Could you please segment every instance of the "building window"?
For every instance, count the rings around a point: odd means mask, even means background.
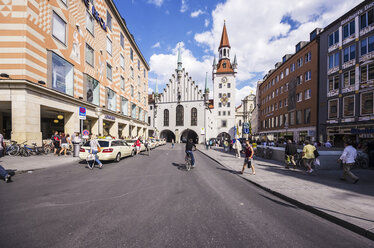
[[[94,36],[94,19],[87,10],[86,15],[86,28],[89,32],[90,33]]]
[[[343,63],[347,62],[351,60],[355,59],[355,55],[356,49],[354,44],[349,47],[346,47],[343,52]]]
[[[220,105],[217,107],[222,107],[222,103],[220,101],[218,105]]]
[[[231,83],[227,83],[227,88],[231,88]]]
[[[305,75],[305,81],[307,81],[311,80],[311,70],[310,70],[306,72]]]
[[[344,72],[343,77],[343,88],[345,88],[351,85],[354,85],[355,83],[355,70],[352,70]]]
[[[137,113],[137,108],[136,104],[132,104],[132,108],[131,117],[134,119],[136,119]]]
[[[230,111],[228,111],[228,116],[230,116]]]
[[[74,92],[73,65],[54,53],[52,53],[52,87],[53,89],[72,96],[74,95]]]
[[[221,111],[218,111],[218,115],[221,116]]]
[[[311,111],[309,107],[308,109],[305,109],[304,112],[304,124],[309,124],[310,122],[311,115]]]
[[[277,126],[282,126],[283,124],[283,115],[280,115],[279,118],[279,125]]]
[[[120,86],[122,90],[125,90],[125,80],[123,76],[120,76]]]
[[[361,18],[360,29],[362,29],[373,24],[374,20],[374,9],[372,9],[370,10],[362,15],[361,14]]]
[[[281,72],[280,77],[281,81],[284,77],[284,73],[282,72]]]
[[[302,75],[298,75],[300,76],[297,76],[296,81],[297,79],[297,85],[303,84],[302,83]]]
[[[285,71],[285,76],[288,76],[289,74],[289,68],[286,68]]]
[[[338,99],[336,99],[328,101],[328,117],[329,119],[333,119],[338,118]]]
[[[133,60],[133,50],[134,49],[130,48],[130,58],[132,62]]]
[[[343,40],[352,35],[355,34],[355,20],[352,21],[344,26],[343,27]]]
[[[282,101],[279,101],[278,105],[280,109],[281,107],[282,109]]]
[[[336,75],[332,77],[329,77],[329,91],[335,90],[339,89],[339,75]]]
[[[290,69],[292,73],[293,72],[295,71],[295,64],[294,63],[292,64],[291,65]]]
[[[223,111],[223,116],[226,116],[226,111]]]
[[[197,126],[197,110],[196,108],[192,108],[191,111],[191,126]]]
[[[52,33],[53,37],[54,37],[64,44],[66,44],[66,22],[59,16],[54,12],[53,11],[52,28]]]
[[[110,55],[112,55],[112,42],[109,38],[108,36],[107,39],[107,53]]]
[[[138,101],[140,104],[141,100],[141,94],[142,93],[138,92]]]
[[[116,111],[116,93],[112,90],[108,88],[107,89],[107,106],[108,110]]]
[[[226,68],[226,63],[221,64],[223,65],[223,68]]]
[[[222,84],[220,82],[219,87],[220,88],[222,88]]]
[[[170,110],[166,109],[164,111],[164,126],[169,126],[169,111]]]
[[[302,110],[297,110],[296,113],[296,124],[302,124]]]
[[[151,118],[152,117],[148,116],[148,124],[151,125]]]
[[[138,70],[140,70],[140,60],[138,58]]]
[[[334,31],[336,32],[331,33],[328,37],[328,43],[329,47],[339,42],[339,30]]]
[[[304,99],[306,100],[311,98],[311,89],[307,89],[306,91],[305,89],[305,93],[304,96],[305,94]]]
[[[134,96],[134,87],[132,84],[130,88],[130,93],[133,98]]]
[[[330,69],[334,67],[339,66],[339,52],[338,52],[334,54],[329,56],[329,69]]]
[[[307,52],[309,53],[305,54],[305,63],[307,63],[311,61],[311,55],[312,57],[311,52]]]
[[[141,85],[140,75],[139,77],[138,75],[138,87],[142,86]]]
[[[227,127],[227,120],[222,120],[221,123],[221,127]]]
[[[222,96],[222,93],[219,93],[219,98],[223,97]]]
[[[84,78],[86,82],[86,99],[87,101],[96,105],[99,105],[100,101],[99,102],[100,94],[100,87],[99,82],[87,74],[84,74]]]
[[[286,83],[285,88],[285,92],[289,90],[288,89],[289,83]]]
[[[348,96],[343,98],[343,117],[350,117],[354,116],[354,104],[355,106],[354,102],[355,98],[353,94],[352,96]]]
[[[361,93],[361,115],[369,115],[374,113],[373,111],[374,97],[374,92],[373,91],[369,92]]]
[[[112,67],[108,62],[107,65],[107,71],[106,69],[107,73],[107,77],[111,82],[112,78]]]
[[[125,60],[123,55],[121,53],[120,56],[120,65],[124,70],[125,68]]]
[[[290,125],[295,125],[295,112],[290,112]]]
[[[121,110],[122,114],[127,116],[128,114],[128,100],[126,98],[122,97],[121,98]]]
[[[121,32],[120,34],[120,44],[123,49],[124,47],[124,36]]]
[[[147,70],[143,69],[143,75],[145,79],[146,77],[146,71]]]
[[[184,107],[182,105],[178,105],[176,108],[176,126],[183,126],[184,124]]]
[[[373,80],[374,78],[374,63],[372,63],[360,67],[360,79],[361,83],[364,82],[368,82],[366,81]]]
[[[284,105],[285,107],[288,106],[288,98],[284,99]]]
[[[229,99],[231,97],[231,93],[229,93],[227,95]]]
[[[229,101],[227,104],[227,107],[230,107],[231,105]]]
[[[297,66],[300,67],[303,65],[303,58],[302,57],[298,59],[297,62]]]
[[[134,71],[132,66],[130,66],[130,74],[132,79],[134,79]]]
[[[94,67],[94,49],[91,47],[86,43],[85,52],[85,61],[90,65],[93,67]]]
[[[374,50],[374,36],[369,36],[371,37],[366,38],[362,40],[361,39],[360,45],[361,43],[361,56],[371,52]]]
[[[302,100],[302,92],[298,92],[300,93],[297,93],[296,98],[297,102],[301,102]]]
[[[109,12],[108,10],[107,12],[107,20],[106,25],[111,31],[112,29],[112,17]]]

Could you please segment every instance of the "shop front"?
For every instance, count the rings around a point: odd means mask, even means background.
[[[374,138],[374,124],[368,124],[366,125],[357,125],[341,126],[337,126],[327,127],[327,132],[328,140],[332,141],[334,146],[339,147],[343,147],[345,141],[350,140],[357,143],[365,142],[369,142],[373,140]]]

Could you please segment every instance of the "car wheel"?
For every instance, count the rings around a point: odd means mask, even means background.
[[[131,157],[134,157],[136,154],[135,150],[132,150],[131,155]]]
[[[116,156],[115,160],[113,161],[118,162],[121,160],[121,153],[118,153]]]

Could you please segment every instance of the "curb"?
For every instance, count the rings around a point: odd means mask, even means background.
[[[345,228],[349,230],[367,238],[374,241],[374,234],[373,229],[366,229],[329,214],[314,207],[301,202],[271,189],[244,177],[240,175],[236,175],[243,179],[264,190],[290,203],[300,208],[325,219],[329,221]],[[216,159],[198,149],[197,150],[201,153],[212,160],[224,167],[227,168],[225,165]]]

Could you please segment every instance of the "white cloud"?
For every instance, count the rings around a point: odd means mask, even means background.
[[[148,0],[147,3],[157,5],[155,6],[159,7],[163,4],[164,0]]]
[[[190,35],[192,34],[192,30],[190,30],[185,34]]]
[[[205,19],[204,26],[207,27],[208,27],[210,22],[209,19]]]
[[[318,27],[324,28],[330,23],[335,20],[361,2],[362,0],[349,0],[344,1],[338,0],[290,0],[286,2],[277,0],[258,1],[256,0],[228,0],[224,3],[219,3],[212,12],[212,24],[210,30],[200,33],[195,34],[194,38],[198,42],[200,46],[209,48],[211,54],[216,54],[222,32],[223,22],[225,19],[231,48],[232,60],[235,53],[237,54],[238,66],[237,80],[242,81],[253,80],[248,83],[254,86],[257,78],[253,78],[255,74],[264,74],[271,69],[273,69],[276,62],[280,61],[284,54],[290,53],[294,53],[296,44],[302,40],[309,41],[309,33]],[[300,24],[296,29],[291,30],[291,24],[281,22],[285,16],[287,16]]]
[[[181,0],[181,7],[180,12],[184,13],[185,12],[189,9],[188,8],[187,0]]]
[[[155,43],[152,47],[153,48],[160,48],[161,44],[160,46],[160,42]]]
[[[193,18],[195,18],[202,14],[205,14],[205,12],[200,9],[197,10],[193,12],[192,12],[190,16]]]
[[[200,89],[202,90],[204,89],[205,79],[206,72],[208,72],[208,78],[209,86],[212,90],[211,75],[211,66],[213,58],[209,56],[204,56],[201,61],[195,57],[190,50],[186,48],[184,42],[180,42],[173,48],[172,48],[170,53],[166,54],[153,54],[151,57],[149,62],[151,70],[150,72],[154,78],[158,77],[159,92],[162,92],[164,87],[169,81],[173,73],[174,74],[177,67],[177,61],[178,47],[181,46],[182,65],[185,69],[189,76],[198,84]],[[152,80],[148,80],[153,84],[156,82]]]

